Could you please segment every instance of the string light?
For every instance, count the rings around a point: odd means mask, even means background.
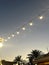
[[[39,16],[38,14],[38,16],[33,18],[30,22],[28,22],[30,26],[34,25],[34,23],[32,21],[33,19],[38,17],[41,21],[44,17],[43,16]],[[22,30],[26,30],[26,28],[25,27],[22,27],[18,28],[18,30],[22,28]],[[0,42],[2,42],[4,41],[2,40],[7,41],[7,39],[4,40],[3,38],[1,39],[0,37]],[[17,33],[18,36],[20,32],[19,31],[15,32]],[[13,34],[10,36],[14,37],[16,35]],[[42,14],[46,12],[45,10],[43,13],[42,11]],[[11,37],[8,37],[8,39],[11,39]],[[26,25],[25,23],[24,26]]]
[[[39,19],[42,20],[43,18],[43,16],[40,16]]]
[[[25,27],[23,27],[22,30],[25,30]]]
[[[4,38],[0,37],[0,43],[3,43],[4,42]]]
[[[10,39],[10,37],[7,38]]]
[[[16,35],[12,34],[12,38],[13,37]]]
[[[34,24],[31,22],[28,24],[31,26]]]
[[[3,46],[3,43],[0,43],[0,48],[4,47]]]
[[[19,34],[19,32],[15,32],[17,33],[18,36]]]
[[[7,39],[3,40],[6,42],[7,42]]]

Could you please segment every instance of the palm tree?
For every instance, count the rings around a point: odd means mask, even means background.
[[[39,56],[43,54],[43,52],[38,50],[32,50],[31,54],[32,52],[32,56],[34,56],[34,58],[38,58]]]
[[[31,54],[30,55],[29,53],[27,58],[29,59],[29,61],[28,65],[33,65],[32,61],[34,58],[35,57]]]
[[[16,57],[15,56],[14,62],[15,62],[19,63],[17,64],[20,65],[21,60],[21,56],[20,55]]]
[[[31,54],[30,55],[29,53],[27,58],[29,58],[29,63],[32,65],[33,65],[33,61],[39,57],[39,56],[43,54],[42,51],[36,50],[32,50]]]

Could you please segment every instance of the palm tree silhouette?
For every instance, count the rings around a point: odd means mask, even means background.
[[[17,64],[20,65],[21,61],[21,56],[20,55],[16,57],[15,56],[14,62],[15,62],[19,63]]]
[[[32,50],[31,54],[30,55],[29,53],[27,58],[29,58],[29,63],[32,65],[33,65],[33,61],[43,54],[43,52],[38,50]]]

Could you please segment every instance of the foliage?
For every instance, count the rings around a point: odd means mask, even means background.
[[[29,63],[31,63],[31,65],[33,65],[33,61],[43,54],[43,52],[39,50],[32,50],[31,54],[30,55],[29,53],[27,58],[29,58]]]

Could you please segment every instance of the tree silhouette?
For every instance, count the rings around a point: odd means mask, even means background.
[[[43,52],[38,50],[32,50],[31,54],[30,55],[29,53],[27,58],[29,58],[29,63],[32,65],[33,65],[33,61],[43,54]]]
[[[26,65],[26,60],[21,59],[21,55],[20,55],[16,57],[15,56],[14,62],[17,62],[18,64],[19,65]]]
[[[20,55],[16,57],[15,57],[14,61],[18,63],[18,65],[20,65],[21,60],[21,56]]]

